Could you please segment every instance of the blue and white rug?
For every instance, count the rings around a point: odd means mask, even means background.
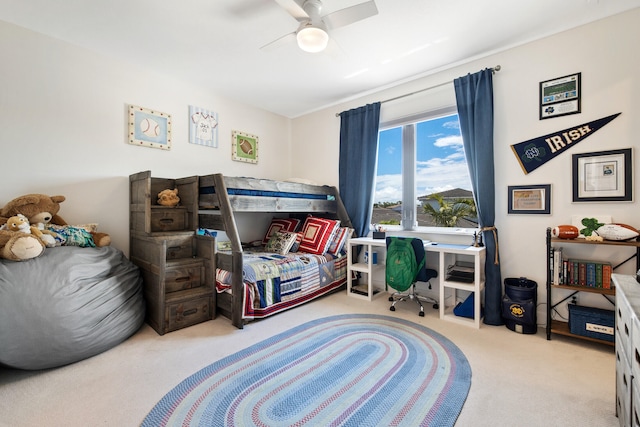
[[[275,336],[216,362],[187,378],[172,390],[155,406],[142,423],[143,427],[172,426],[400,426],[453,426],[465,401],[470,387],[471,369],[463,353],[447,338],[421,325],[388,316],[370,315],[339,315],[312,321]]]

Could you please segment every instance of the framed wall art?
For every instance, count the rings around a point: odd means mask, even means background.
[[[195,106],[189,106],[189,143],[216,148],[218,147],[218,114],[214,112]]]
[[[573,189],[573,202],[582,202],[623,201],[632,201],[632,148],[597,152],[573,154],[572,159]]]
[[[581,109],[581,72],[541,82],[539,83],[540,91],[539,95],[540,103],[539,110],[540,120],[572,114],[580,113]]]
[[[234,130],[232,133],[232,160],[256,164],[258,163],[258,136]]]
[[[542,185],[508,186],[508,214],[550,214],[551,188],[551,184],[544,184]]]
[[[142,107],[130,105],[128,121],[129,133],[128,144],[137,145],[166,150],[170,150],[171,146],[171,115]]]

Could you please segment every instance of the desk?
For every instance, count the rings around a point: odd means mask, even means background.
[[[437,252],[439,257],[438,267],[439,277],[439,315],[441,319],[474,326],[479,329],[481,320],[481,309],[482,293],[485,283],[484,275],[485,247],[439,243],[425,241],[424,245],[427,252]],[[355,247],[360,246],[371,254],[376,247],[386,248],[386,240],[364,237],[350,239],[347,248],[348,263],[347,270],[347,294],[352,297],[363,299],[370,301],[383,292],[373,289],[373,273],[377,267],[384,276],[384,257],[380,256],[377,265],[372,262],[373,257],[369,256],[366,263],[357,262],[352,263]],[[456,304],[458,290],[474,292],[474,319],[460,317],[453,314],[453,309]],[[456,263],[458,261],[469,262],[473,263],[475,273],[473,282],[462,282],[448,279],[446,273],[448,267]],[[355,288],[353,284],[352,272],[359,272],[367,275],[367,284],[365,290]],[[448,289],[453,295],[453,304],[446,307],[446,295]]]
[[[481,312],[482,292],[485,286],[484,268],[485,262],[485,247],[479,247],[460,245],[439,244],[427,246],[429,251],[439,251],[439,313],[440,319],[473,326],[479,329],[482,318]],[[474,300],[473,319],[457,316],[453,313],[457,300],[457,294],[458,290],[474,292]],[[474,277],[473,282],[464,282],[453,280],[447,277],[447,268],[459,261],[473,263],[474,269]],[[447,307],[446,304],[446,289],[452,290],[453,300],[453,304]]]
[[[384,261],[382,257],[378,258],[378,264],[374,265],[372,253],[374,247],[382,247],[386,248],[386,239],[375,239],[367,237],[350,238],[347,247],[348,266],[347,267],[347,294],[353,297],[363,299],[370,301],[382,292],[373,290],[373,277],[374,267],[379,266],[382,270],[384,267]],[[367,275],[367,286],[366,290],[357,289],[353,285],[352,272],[359,272]],[[363,250],[368,251],[369,255],[366,263],[357,262],[353,264],[353,254],[356,246],[362,246]]]

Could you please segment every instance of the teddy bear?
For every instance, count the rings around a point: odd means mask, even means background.
[[[178,189],[176,188],[172,190],[170,189],[165,189],[158,193],[158,199],[157,201],[159,205],[172,207],[179,205],[180,199],[178,196]]]
[[[0,258],[15,261],[21,261],[35,258],[41,255],[45,249],[45,245],[40,239],[33,235],[20,232],[11,231],[6,229],[0,229]]]
[[[42,194],[29,194],[21,196],[10,201],[0,211],[0,224],[4,224],[10,217],[20,214],[24,215],[29,221],[31,225],[35,226],[41,231],[46,229],[47,224],[58,226],[66,226],[70,227],[64,219],[58,215],[60,208],[60,204],[67,199],[63,196],[59,195],[53,196],[49,196]],[[90,233],[96,246],[100,247],[110,245],[111,240],[109,234],[92,231]]]
[[[57,233],[47,230],[40,230],[37,226],[32,226],[27,218],[21,214],[9,218],[3,227],[10,231],[26,233],[27,234],[32,234],[39,238],[48,247],[52,247],[56,246],[56,241]]]

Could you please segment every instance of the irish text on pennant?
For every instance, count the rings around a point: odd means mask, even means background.
[[[557,132],[525,141],[511,146],[511,147],[526,175],[536,169],[566,150],[588,137],[620,115],[622,113],[618,113],[603,118]]]

